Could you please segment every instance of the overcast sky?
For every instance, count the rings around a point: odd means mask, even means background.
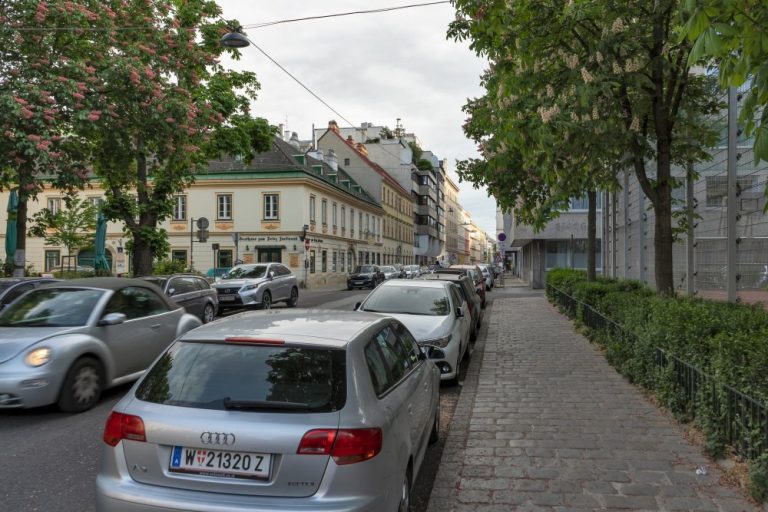
[[[490,235],[495,236],[495,202],[484,190],[475,190],[471,183],[459,183],[455,170],[455,160],[478,156],[475,145],[464,137],[461,127],[466,116],[461,110],[467,99],[481,95],[479,77],[486,63],[474,55],[465,44],[446,39],[447,25],[455,16],[450,3],[390,12],[305,21],[244,30],[250,39],[356,127],[365,121],[394,128],[397,118],[401,118],[404,128],[419,138],[423,148],[449,160],[449,173],[460,188],[459,201],[478,225]],[[349,125],[302,88],[253,46],[243,49],[243,59],[231,66],[255,71],[262,87],[253,109],[255,115],[267,118],[271,124],[284,124],[288,130],[297,132],[300,139],[310,139],[312,126],[323,127],[333,118],[342,126]],[[424,3],[425,0],[328,0],[322,1],[218,0],[227,19],[236,18],[245,27],[271,21]]]

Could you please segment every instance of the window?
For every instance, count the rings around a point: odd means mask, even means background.
[[[339,252],[340,268],[340,272],[345,272],[345,259],[344,252],[342,251]]]
[[[88,196],[88,201],[94,208],[98,209],[103,205],[104,201],[103,197],[97,196],[90,196],[89,198]]]
[[[362,238],[363,234],[364,227],[363,222],[363,213],[361,212],[359,212],[358,221],[359,219],[359,224],[360,238]]]
[[[187,251],[185,250],[172,250],[171,253],[171,260],[175,262],[179,262],[185,264],[187,263]]]
[[[338,251],[334,250],[332,252],[332,264],[331,271],[333,272],[337,272],[337,252]]]
[[[60,252],[59,250],[45,250],[45,270],[49,271],[53,268],[59,267],[61,263]]]
[[[552,240],[546,242],[546,269],[557,267],[568,267],[568,241],[550,241]]]
[[[353,208],[350,208],[350,228],[351,232],[354,232],[355,224],[355,212]]]
[[[321,272],[326,273],[327,271],[327,250],[322,250],[321,253]]]
[[[374,343],[380,351],[393,384],[399,381],[410,369],[410,364],[407,350],[401,344],[393,329],[387,326],[374,337]]]
[[[344,166],[349,166],[350,164],[350,160],[349,158],[345,158],[344,161]]]
[[[163,313],[169,310],[164,302],[152,291],[146,288],[130,286],[115,292],[105,307],[104,314],[113,313],[121,313],[125,314],[128,320],[146,317]]]
[[[310,273],[314,274],[315,272],[316,274],[316,251],[311,249],[310,254]]]
[[[264,202],[264,220],[279,220],[279,194],[263,194]]]
[[[168,295],[173,296],[189,293],[198,292],[198,287],[196,283],[196,279],[192,277],[180,277],[172,279],[168,286],[167,293]]]
[[[382,356],[375,344],[372,342],[365,347],[365,357],[372,383],[377,396],[381,396],[389,389],[390,385],[387,369]]]
[[[327,200],[323,199],[321,203],[321,220],[323,224],[327,224],[327,219],[328,221],[327,214]]]
[[[177,221],[181,221],[186,220],[187,216],[187,199],[185,195],[175,195],[174,198],[173,216],[172,220]]]
[[[366,232],[368,235],[371,231],[370,220],[370,215],[368,214],[366,214]]]
[[[573,241],[572,267],[576,269],[587,269],[587,240],[583,239],[578,239]],[[601,261],[601,240],[596,240],[595,252],[596,260],[596,268],[602,268]]]
[[[315,196],[310,196],[310,201],[309,205],[310,213],[310,222],[314,223],[316,220],[316,200]]]
[[[588,197],[586,195],[580,198],[571,198],[570,203],[570,210],[582,210],[587,211],[589,207]],[[596,207],[599,211],[602,207],[602,194],[598,193],[596,195]]]
[[[345,228],[346,220],[346,208],[347,207],[343,206],[341,208],[341,228],[343,229]]]
[[[233,257],[232,250],[218,250],[218,259],[217,268],[231,268],[233,265]]]
[[[706,178],[706,206],[710,208],[717,208],[725,206],[725,198],[727,198],[727,176],[710,176]],[[757,183],[757,176],[739,176],[737,179],[737,190],[742,191],[755,187]]]
[[[232,194],[221,194],[217,196],[217,220],[232,220]]]
[[[337,204],[334,202],[332,206],[332,224],[335,228],[337,225]]]
[[[47,203],[47,209],[52,213],[50,214],[55,215],[60,211],[61,207],[61,199],[59,198],[48,198]]]

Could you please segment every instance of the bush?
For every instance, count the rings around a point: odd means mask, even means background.
[[[165,275],[179,273],[185,273],[187,270],[186,263],[176,260],[169,260],[159,260],[154,264],[153,269],[153,273],[156,275]]]
[[[758,502],[762,502],[768,500],[768,453],[765,453],[749,464],[750,485],[749,489],[750,493]]]

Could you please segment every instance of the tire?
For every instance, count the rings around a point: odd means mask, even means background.
[[[96,359],[91,357],[82,357],[73,364],[68,371],[61,388],[58,401],[58,406],[62,411],[76,413],[87,411],[97,404],[104,387],[104,372],[102,364]]]
[[[294,307],[297,305],[298,301],[299,293],[297,288],[293,287],[291,290],[290,294],[290,298],[288,299],[286,303],[288,307]]]
[[[260,305],[260,309],[267,310],[271,309],[272,305],[272,301],[271,294],[269,291],[265,291],[262,297],[262,301]]]
[[[428,442],[430,444],[435,444],[439,439],[440,417],[440,406],[439,395],[438,397],[438,404],[436,408],[435,417],[430,435]]]
[[[412,478],[411,476],[412,470],[409,463],[409,465],[406,470],[403,483],[401,489],[401,494],[400,501],[398,507],[398,512],[410,512],[411,508],[411,482]]]
[[[353,288],[353,287],[348,285],[347,288],[347,290],[352,290]]]
[[[209,303],[205,305],[205,306],[201,320],[204,324],[209,323],[214,320],[215,316],[215,309],[213,305]]]
[[[479,322],[474,325],[473,324],[472,330],[470,334],[470,342],[475,342],[477,339],[479,332]]]

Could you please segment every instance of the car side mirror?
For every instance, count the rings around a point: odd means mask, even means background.
[[[428,356],[424,349],[421,347],[419,347],[419,351],[418,358],[419,361],[423,361],[428,359]]]
[[[269,278],[270,279],[274,279],[275,274],[274,271],[270,271],[268,276]]]
[[[114,312],[116,313],[110,313],[104,316],[98,323],[99,326],[103,326],[118,325],[124,323],[127,318],[126,314]]]
[[[463,313],[462,309],[459,307],[460,308],[456,308],[456,316],[457,318],[461,318],[464,316]]]
[[[354,307],[354,311],[356,311],[360,309],[362,303],[361,302],[357,302]]]
[[[169,295],[167,296],[172,296],[176,294],[176,290],[173,288],[169,288],[167,294]]]

